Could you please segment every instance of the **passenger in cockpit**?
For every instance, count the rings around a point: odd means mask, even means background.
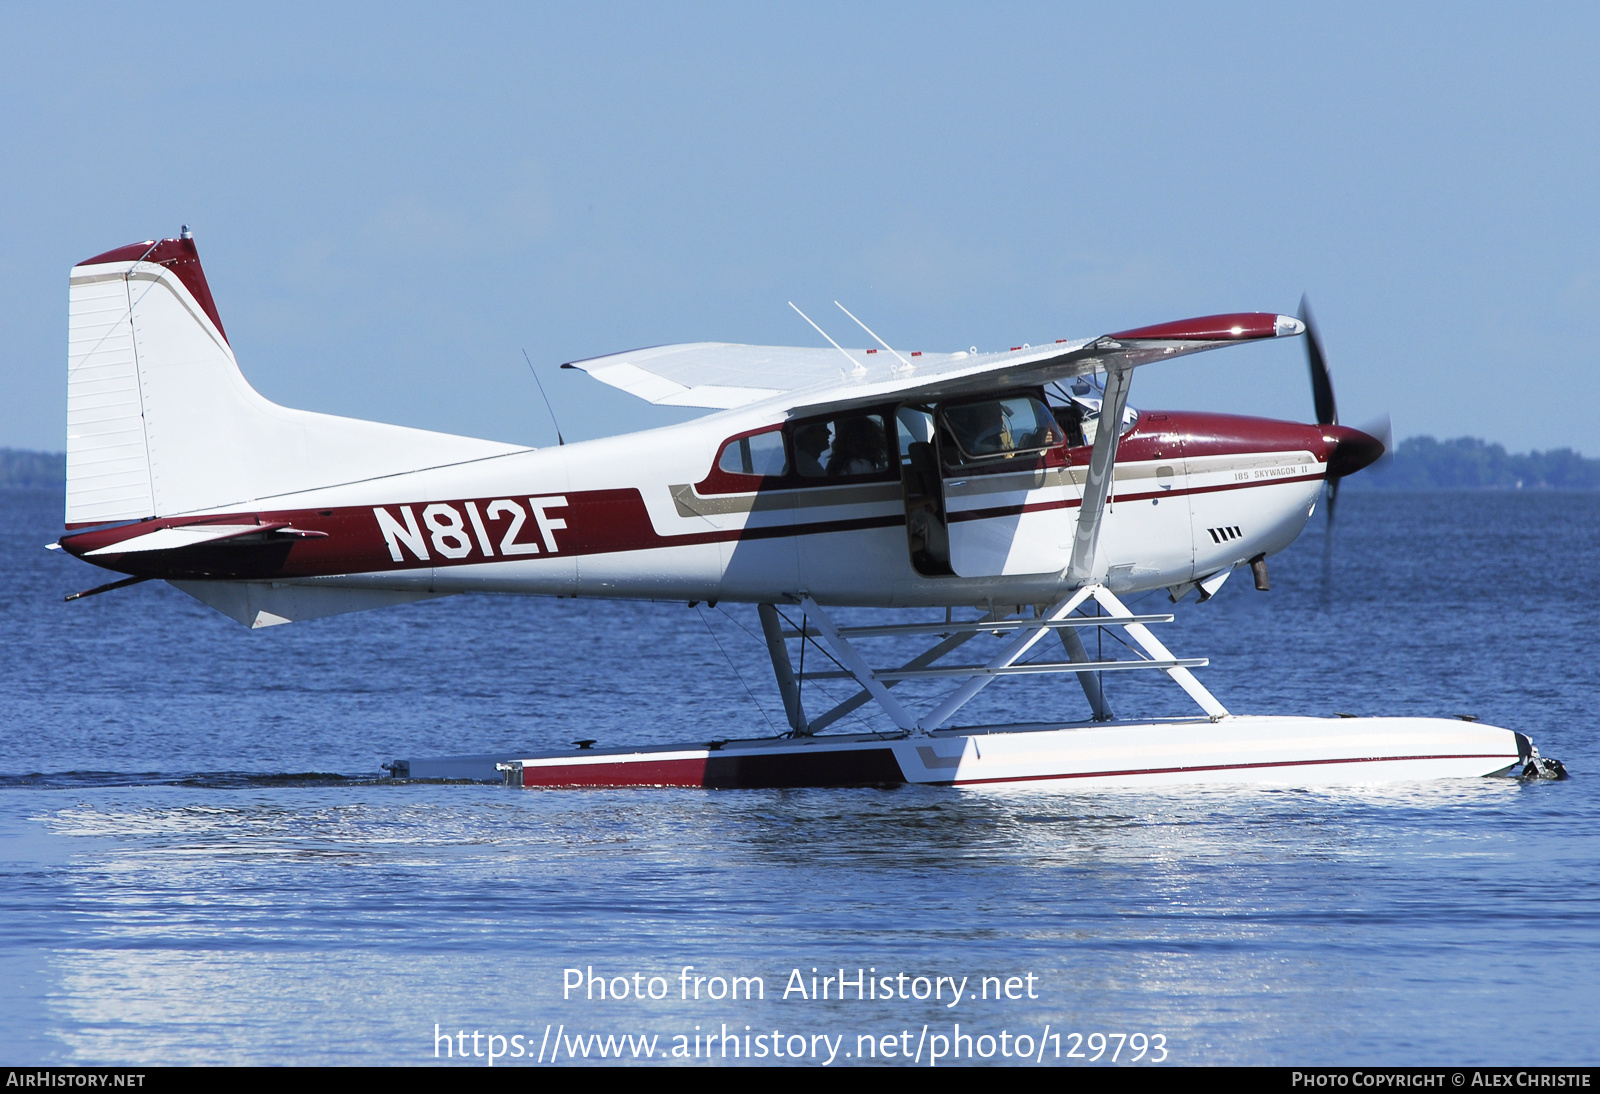
[[[875,415],[862,415],[838,419],[834,424],[835,430],[832,449],[825,469],[830,477],[836,476],[878,473],[888,468],[886,436],[881,420]]]
[[[825,474],[821,459],[822,453],[829,448],[829,425],[820,421],[799,426],[794,430],[793,437],[796,460],[796,468],[803,477],[821,477]]]

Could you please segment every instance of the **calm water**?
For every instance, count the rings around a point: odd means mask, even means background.
[[[58,494],[0,492],[0,696],[0,1060],[19,1063],[416,1063],[445,1054],[434,1033],[499,1034],[531,1056],[556,1036],[654,1034],[656,1058],[708,1031],[778,1037],[780,1047],[837,1043],[837,1067],[866,1044],[928,1056],[957,1024],[1000,1064],[1000,1032],[1066,1057],[1074,1033],[1160,1034],[1174,1063],[1593,1063],[1600,1040],[1600,764],[1596,735],[1594,571],[1600,567],[1600,495],[1346,495],[1333,552],[1324,555],[1321,518],[1273,567],[1270,595],[1236,576],[1209,605],[1184,604],[1161,636],[1180,656],[1210,655],[1203,679],[1235,712],[1470,713],[1526,732],[1576,774],[1561,785],[1475,780],[1334,793],[1223,789],[1159,793],[954,790],[533,792],[478,785],[391,785],[373,778],[392,757],[543,748],[590,736],[612,744],[765,733],[782,715],[751,610],[464,597],[253,633],[155,582],[69,605],[60,596],[101,582],[102,572],[41,548],[59,532]],[[812,971],[896,977],[907,994],[948,975],[980,998],[880,999],[782,997],[797,968],[809,996]],[[974,719],[1079,711],[1076,685],[1033,678],[990,687]],[[1186,711],[1175,688],[1107,681],[1120,713]],[[630,978],[628,999],[563,998],[564,969]],[[732,976],[762,977],[765,1000],[707,999]],[[682,998],[684,965],[705,979],[700,1000]]]

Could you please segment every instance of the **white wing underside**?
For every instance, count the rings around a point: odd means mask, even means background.
[[[1094,372],[1113,364],[1129,367],[1229,344],[1227,340],[1155,339],[1119,339],[1106,336],[997,353],[926,353],[910,358],[909,368],[889,352],[852,349],[759,346],[706,342],[657,346],[567,363],[563,367],[581,370],[597,380],[658,405],[730,409],[773,400],[796,410],[880,401],[886,397],[930,399],[1046,383]]]

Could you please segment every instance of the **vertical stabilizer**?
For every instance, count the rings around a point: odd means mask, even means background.
[[[75,270],[71,281],[69,313],[66,522],[68,526],[141,518],[155,512],[127,280],[124,274],[144,256],[154,257],[160,243],[148,241],[88,260]]]
[[[244,380],[225,333],[190,234],[135,244],[99,255],[73,267],[70,290],[66,523],[69,527],[245,506],[282,495],[520,451],[518,446],[284,408],[264,399]]]

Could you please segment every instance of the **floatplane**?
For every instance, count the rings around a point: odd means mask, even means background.
[[[188,229],[175,238],[139,242],[88,259],[71,270],[66,508],[61,550],[126,576],[68,600],[158,578],[254,629],[467,592],[756,604],[789,731],[769,738],[706,740],[673,747],[592,748],[471,760],[521,786],[832,786],[893,783],[1095,785],[1249,782],[1312,785],[1551,771],[1525,734],[1457,718],[1236,716],[1195,678],[1206,659],[1175,656],[1150,630],[1174,616],[1130,611],[1122,598],[1150,590],[1207,600],[1238,567],[1267,588],[1266,560],[1297,538],[1324,492],[1383,454],[1379,437],[1339,424],[1328,369],[1309,312],[1217,315],[991,352],[899,352],[867,328],[871,348],[845,348],[813,322],[825,348],[700,343],[656,346],[564,364],[654,404],[712,411],[682,425],[541,449],[283,408],[258,395],[240,371]],[[1207,350],[1285,336],[1308,339],[1316,424],[1206,413],[1137,411],[1127,403],[1134,370]],[[1088,717],[1009,725],[957,725],[957,716],[978,693],[1015,675],[1072,675],[1081,686]],[[1199,711],[1161,720],[1118,720],[1102,686],[1107,674],[1164,673]],[[882,732],[829,732],[843,717],[872,702],[888,720]],[[885,665],[872,647],[882,637],[933,643],[910,660]],[[1134,657],[1091,656],[1084,634],[1113,627]],[[855,694],[820,711],[806,682],[850,681]],[[390,765],[396,775],[462,774],[460,762],[411,760]],[[942,685],[929,703],[902,702],[895,689],[907,680]],[[951,664],[947,658],[980,634],[999,637],[986,656]],[[864,623],[840,614],[878,608],[890,621]]]

